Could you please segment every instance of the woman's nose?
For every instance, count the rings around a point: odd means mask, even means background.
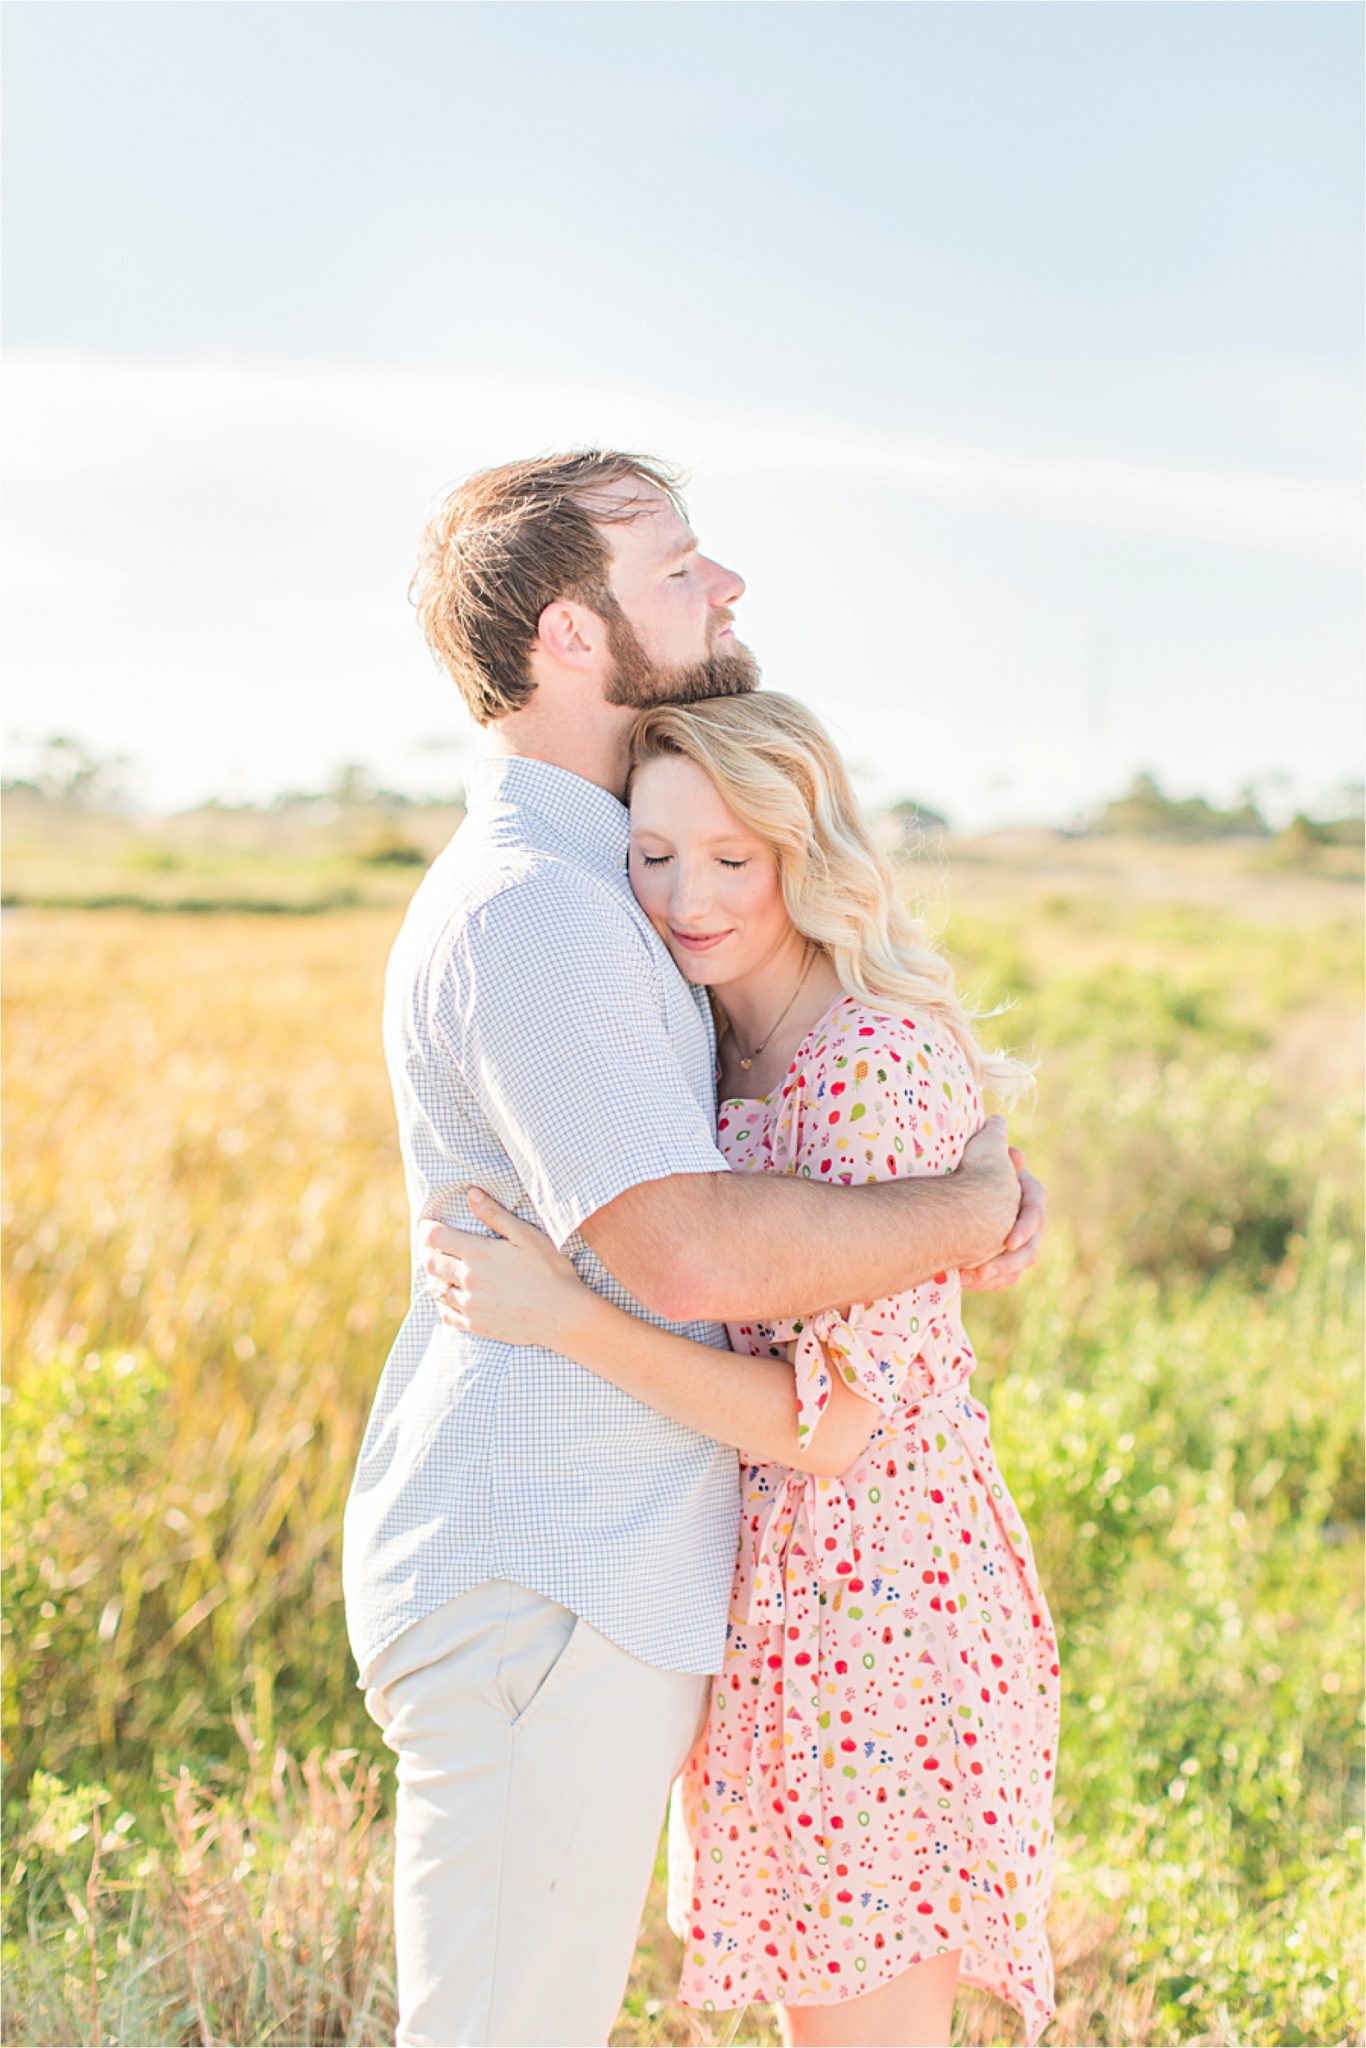
[[[677,867],[670,902],[671,919],[676,927],[684,929],[701,929],[710,907],[710,892],[703,870],[685,867],[680,861]]]

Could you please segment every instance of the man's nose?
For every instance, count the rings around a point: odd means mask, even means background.
[[[743,579],[737,572],[719,563],[713,563],[713,584],[710,601],[717,606],[734,604],[743,596],[746,586]]]

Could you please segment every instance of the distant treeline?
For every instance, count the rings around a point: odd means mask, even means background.
[[[1363,832],[1363,784],[1345,783],[1326,802],[1327,815],[1313,817],[1300,810],[1279,827],[1267,822],[1256,787],[1248,786],[1233,807],[1222,808],[1200,795],[1177,798],[1166,795],[1151,772],[1137,773],[1127,791],[1060,827],[1073,837],[1120,833],[1189,842],[1239,838],[1269,840],[1304,847],[1361,844]],[[44,744],[34,773],[4,778],[0,791],[96,812],[128,812],[134,809],[127,790],[128,758],[94,756],[78,741],[58,736]],[[255,804],[211,799],[197,807],[197,813],[337,814],[371,811],[388,816],[441,805],[463,809],[462,793],[416,795],[380,784],[362,763],[340,765],[321,789],[284,789],[265,802]],[[885,814],[903,844],[953,828],[945,812],[907,795],[886,807]]]
[[[1150,773],[1139,773],[1126,794],[1105,804],[1092,822],[1093,831],[1145,835],[1181,840],[1204,840],[1235,837],[1270,838],[1274,829],[1265,819],[1251,789],[1234,808],[1220,809],[1201,796],[1177,799],[1166,796]],[[1316,819],[1298,811],[1278,836],[1289,833],[1316,844],[1358,844],[1363,832],[1362,785],[1350,785],[1338,793],[1343,807],[1339,815]]]

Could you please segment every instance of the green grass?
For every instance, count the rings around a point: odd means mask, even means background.
[[[392,1760],[364,1712],[344,1641],[339,1582],[341,1508],[379,1368],[405,1304],[407,1214],[377,1031],[383,959],[399,913],[394,902],[307,918],[21,911],[8,930],[5,1460],[5,2037],[13,2041],[376,2041],[392,2037],[388,1872]],[[1060,1990],[1051,2042],[1336,2042],[1362,2039],[1359,940],[1335,882],[1295,879],[1295,914],[1227,864],[1224,902],[1167,901],[1103,868],[1059,878],[1026,865],[965,868],[950,940],[988,997],[1018,996],[998,1035],[1041,1056],[1039,1106],[1019,1129],[1053,1211],[1045,1260],[1018,1290],[968,1307],[999,1458],[1028,1522],[1063,1647],[1058,1881],[1051,1926]],[[675,2005],[677,1952],[654,1887],[616,2041],[773,2041],[765,2013],[705,2025]],[[962,1997],[956,2040],[1014,2040],[1017,2023],[979,1993]],[[417,870],[374,870],[406,896]],[[1211,868],[1193,864],[1191,893],[1212,892]]]

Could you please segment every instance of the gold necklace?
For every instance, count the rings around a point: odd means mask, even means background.
[[[741,1056],[739,1063],[742,1070],[747,1072],[751,1069],[753,1062],[763,1050],[793,1006],[808,976],[820,948],[811,947],[801,978],[791,998],[763,1040],[756,1046],[748,1057]]]

